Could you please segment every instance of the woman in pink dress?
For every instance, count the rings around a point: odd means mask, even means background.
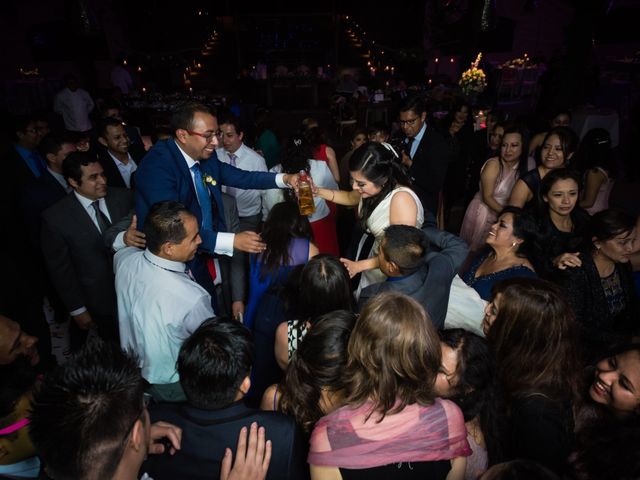
[[[488,232],[497,219],[497,215],[507,203],[513,187],[520,174],[527,171],[528,136],[521,127],[512,126],[505,129],[499,156],[491,158],[485,162],[481,170],[479,191],[474,197],[467,208],[459,236],[467,242],[471,252],[480,250],[484,245]]]

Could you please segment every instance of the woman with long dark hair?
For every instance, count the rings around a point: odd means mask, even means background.
[[[270,212],[261,234],[262,238],[266,245],[266,250],[261,254],[251,254],[250,261],[249,296],[243,324],[253,331],[256,351],[256,359],[253,370],[252,397],[258,401],[265,387],[280,380],[281,372],[276,362],[273,349],[276,328],[285,318],[281,291],[285,281],[293,268],[297,265],[305,264],[309,259],[318,253],[317,247],[311,242],[312,234],[307,217],[300,215],[297,204],[292,202],[283,202],[276,205]]]
[[[318,188],[317,195],[322,198],[342,205],[353,206],[358,205],[358,215],[361,227],[375,238],[370,251],[363,251],[364,237],[361,241],[355,261],[341,259],[352,277],[362,272],[357,295],[362,288],[370,284],[384,281],[387,277],[379,270],[378,249],[386,227],[392,224],[402,224],[421,227],[424,220],[424,212],[420,200],[410,187],[410,181],[401,168],[396,154],[390,146],[369,141],[356,149],[351,156],[349,168],[352,180],[353,190],[347,191]]]
[[[336,310],[312,319],[314,326],[305,337],[292,357],[281,383],[270,387],[265,391],[261,407],[264,410],[280,411],[293,416],[303,431],[309,434],[318,420],[340,406],[344,388],[343,374],[347,359],[347,344],[357,316],[346,310]]]
[[[493,355],[485,339],[466,330],[457,328],[439,331],[442,351],[442,363],[435,384],[437,394],[443,398],[448,398],[457,404],[463,413],[467,430],[467,436],[472,452],[471,456],[467,458],[465,479],[474,480],[480,477],[490,466],[501,462],[504,458],[503,448],[505,425],[501,411],[503,405],[497,382]]]
[[[632,334],[637,334],[639,329],[637,321],[640,316],[640,305],[635,291],[630,263],[630,257],[634,249],[636,221],[633,217],[620,210],[612,209],[599,212],[591,218],[585,230],[585,245],[580,253],[581,265],[558,273],[559,283],[565,287],[569,299],[581,328],[585,351],[591,358],[602,354],[604,347],[614,342],[630,342]]]
[[[573,447],[573,417],[572,406],[578,395],[578,378],[577,327],[573,313],[561,288],[549,282],[539,279],[514,278],[496,284],[491,302],[487,307],[486,329],[488,342],[494,354],[497,368],[497,378],[504,395],[509,423],[507,441],[509,458],[523,458],[536,461],[559,473],[565,470],[567,459]]]

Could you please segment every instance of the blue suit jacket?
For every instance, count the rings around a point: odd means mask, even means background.
[[[135,199],[138,227],[142,227],[149,209],[156,202],[166,200],[178,201],[184,204],[188,210],[196,216],[200,225],[202,224],[202,214],[189,169],[182,153],[173,139],[158,142],[147,154],[136,171],[136,186]],[[224,209],[221,194],[221,184],[244,189],[267,189],[278,188],[275,181],[276,174],[264,172],[251,172],[239,169],[218,160],[215,152],[208,160],[200,162],[204,174],[213,178],[215,185],[207,183],[211,196],[214,212],[219,212],[217,224],[218,230],[223,231],[224,221],[223,215]],[[217,237],[217,231],[200,230],[202,242],[199,249],[213,255]]]

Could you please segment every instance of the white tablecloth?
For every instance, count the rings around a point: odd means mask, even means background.
[[[612,147],[616,147],[619,143],[619,115],[615,110],[609,109],[597,109],[593,108],[573,112],[572,119],[572,127],[582,140],[588,131],[595,128],[602,128],[608,131],[611,137]]]

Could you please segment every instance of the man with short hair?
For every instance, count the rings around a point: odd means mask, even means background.
[[[267,189],[279,187],[297,186],[297,175],[262,172],[248,172],[219,161],[215,154],[219,133],[217,119],[208,108],[200,104],[188,103],[177,109],[172,115],[173,139],[159,142],[147,153],[136,174],[136,209],[138,221],[143,224],[150,206],[161,200],[174,200],[183,203],[189,211],[197,217],[202,238],[199,253],[189,265],[197,281],[215,298],[214,280],[220,274],[214,268],[213,255],[233,255],[234,249],[251,253],[261,253],[266,247],[257,233],[250,231],[244,231],[234,234],[229,232],[223,218],[223,205],[221,194],[221,185],[247,189]]]
[[[144,381],[140,374],[136,359],[126,354],[116,345],[93,339],[79,352],[71,357],[65,364],[46,376],[41,387],[34,395],[29,432],[31,438],[50,478],[82,480],[115,479],[132,480],[137,479],[142,462],[148,453],[174,453],[180,448],[181,432],[179,428],[165,423],[151,424],[144,397]],[[170,446],[158,442],[163,439],[168,440]]]
[[[5,172],[12,185],[9,185],[13,191],[17,192],[27,183],[41,176],[46,169],[46,165],[37,148],[43,137],[37,127],[35,119],[30,116],[19,116],[14,119],[12,128],[14,136],[14,145],[8,150],[7,157],[5,161],[8,168]]]
[[[264,158],[243,143],[244,135],[238,118],[234,116],[220,118],[220,126],[222,147],[215,150],[220,161],[247,171],[255,171],[268,172]],[[261,218],[262,206],[260,191],[252,189],[238,189],[225,186],[222,190],[235,197],[237,204],[240,221],[240,231],[249,230],[258,232]]]
[[[201,242],[197,219],[181,204],[172,200],[153,204],[145,220],[146,250],[130,247],[118,251],[114,258],[115,286],[118,304],[118,315],[122,347],[135,352],[139,358],[143,376],[151,385],[150,393],[159,401],[183,401],[184,397],[175,367],[180,347],[185,339],[191,335],[204,320],[214,316],[210,296],[206,290],[193,280],[186,263],[193,259]]]
[[[240,429],[254,422],[264,426],[273,444],[271,462],[267,478],[284,480],[309,478],[309,470],[306,462],[305,443],[293,419],[278,412],[268,412],[249,408],[241,401],[250,387],[250,372],[254,358],[254,347],[250,332],[238,322],[225,318],[208,319],[184,343],[180,351],[177,366],[182,386],[187,398],[188,404],[157,404],[150,411],[152,421],[167,421],[180,427],[184,433],[181,449],[173,458],[160,457],[150,458],[144,469],[156,480],[183,478],[218,478],[216,473],[224,456],[228,438],[235,436]]]
[[[130,140],[126,132],[123,124],[121,120],[114,118],[105,118],[100,123],[98,127],[98,142],[103,148],[98,149],[98,157],[101,164],[104,169],[108,184],[115,187],[126,188],[133,188],[134,184],[133,177],[136,170],[139,159],[134,159],[129,151],[130,147]]]
[[[386,230],[378,254],[381,271],[389,278],[384,282],[373,284],[362,290],[359,299],[360,308],[371,298],[384,291],[397,291],[413,298],[424,307],[436,328],[443,328],[446,314],[452,281],[466,258],[468,251],[466,243],[457,236],[433,227],[427,227],[422,230],[406,225],[390,225]],[[433,244],[439,251],[432,251],[428,243]]]
[[[0,365],[7,365],[13,363],[17,358],[24,357],[28,359],[30,364],[34,366],[38,364],[40,359],[36,346],[38,341],[36,337],[29,335],[23,331],[18,323],[5,316],[0,314]]]
[[[420,199],[424,208],[434,216],[438,215],[439,198],[443,187],[447,169],[451,154],[447,141],[435,128],[427,126],[426,119],[427,113],[425,103],[419,95],[405,98],[399,105],[399,122],[401,129],[405,136],[404,142],[406,150],[403,154],[402,162],[408,169],[408,173],[413,183],[413,188]]]
[[[103,235],[110,225],[128,214],[133,205],[132,193],[126,189],[108,188],[103,169],[95,157],[83,152],[73,152],[63,161],[63,175],[74,191],[42,213],[41,245],[47,267],[54,286],[68,311],[74,320],[71,331],[72,348],[78,348],[84,336],[74,326],[85,332],[96,328],[104,338],[117,342],[117,324],[115,318],[116,304],[111,256],[110,251],[104,245]],[[119,234],[116,241],[127,243],[127,232]]]

